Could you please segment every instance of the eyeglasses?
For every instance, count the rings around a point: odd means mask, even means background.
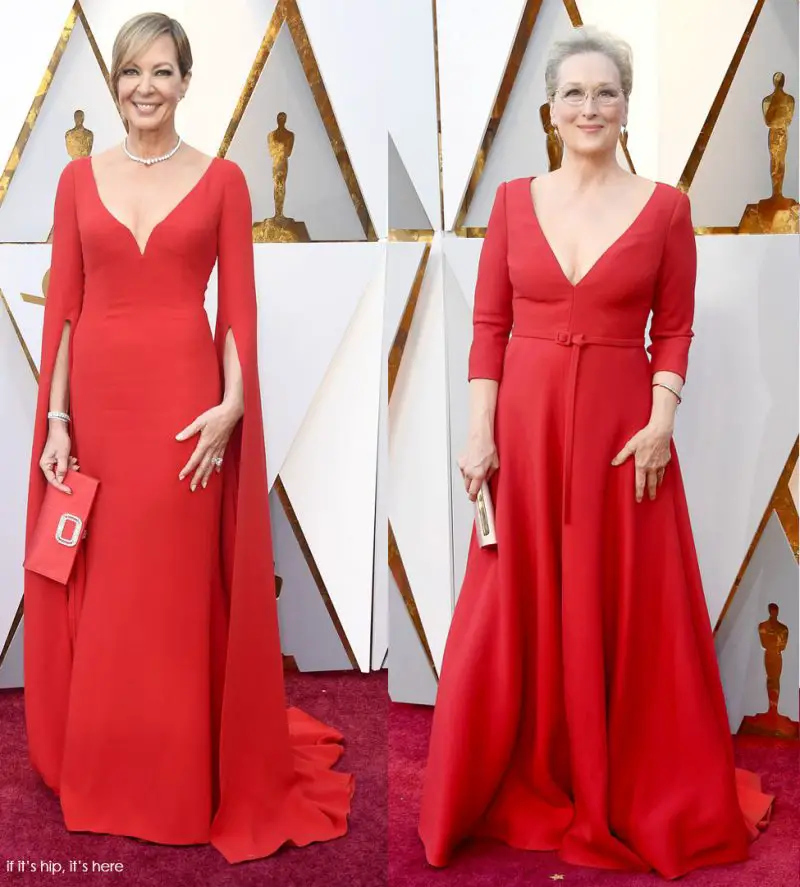
[[[606,106],[612,105],[618,102],[622,96],[622,91],[612,86],[604,86],[595,90],[590,93],[586,88],[577,86],[568,86],[568,87],[556,90],[556,95],[569,105],[580,106],[585,103],[587,96],[591,95],[593,102],[599,105]]]

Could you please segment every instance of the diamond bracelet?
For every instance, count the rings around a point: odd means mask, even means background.
[[[69,415],[67,413],[58,411],[49,411],[47,415],[48,420],[55,419],[69,424],[71,420]]]

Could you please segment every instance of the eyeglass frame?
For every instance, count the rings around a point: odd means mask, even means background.
[[[591,96],[593,104],[598,106],[609,107],[614,105],[622,99],[627,99],[622,89],[609,84],[605,84],[590,91],[583,87],[572,85],[557,88],[554,92],[552,98],[559,98],[568,105],[575,107],[579,107],[585,105],[587,97]],[[564,89],[578,89],[582,94],[582,99],[575,102],[571,101],[564,96]],[[618,94],[613,98],[606,102],[600,102],[598,95],[602,90],[607,90],[610,89],[615,90]]]

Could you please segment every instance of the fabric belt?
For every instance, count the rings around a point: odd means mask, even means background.
[[[622,339],[585,335],[583,333],[532,331],[519,332],[513,329],[512,336],[522,338],[532,338],[552,341],[560,345],[571,348],[571,354],[568,377],[564,451],[564,462],[562,492],[562,512],[564,524],[569,524],[571,517],[571,495],[573,467],[574,440],[575,403],[579,364],[582,347],[586,345],[595,345],[617,347],[631,347],[644,348],[644,339]]]

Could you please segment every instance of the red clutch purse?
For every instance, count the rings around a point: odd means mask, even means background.
[[[64,482],[72,491],[71,495],[62,492],[48,484],[34,531],[28,545],[24,562],[24,568],[66,585],[73,568],[79,546],[86,533],[86,526],[100,481],[79,472],[68,470]]]

